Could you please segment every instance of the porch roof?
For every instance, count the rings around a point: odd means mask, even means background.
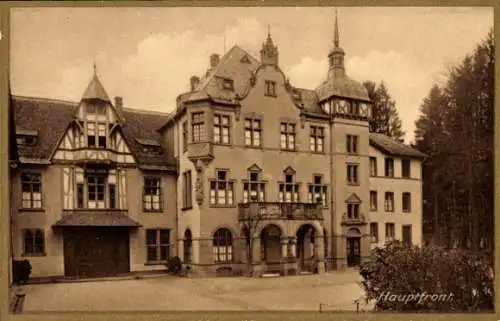
[[[121,212],[108,211],[104,212],[96,211],[91,211],[87,212],[74,212],[70,214],[63,214],[62,218],[52,225],[52,227],[122,227],[141,227],[142,225]]]

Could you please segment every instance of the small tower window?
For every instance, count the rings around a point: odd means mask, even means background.
[[[266,80],[265,83],[265,95],[267,96],[276,97],[276,82],[268,80]]]
[[[234,81],[230,79],[223,79],[223,80],[222,84],[224,89],[230,90],[234,90]]]

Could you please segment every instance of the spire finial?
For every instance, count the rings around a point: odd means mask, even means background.
[[[271,38],[271,30],[270,32],[271,27],[270,29],[270,24],[268,24],[268,38]]]
[[[93,66],[93,71],[94,75],[97,75],[97,72],[96,63],[94,59]]]
[[[338,12],[336,7],[335,10],[335,19],[334,36],[334,42],[335,48],[338,48],[339,46],[339,37],[338,16]]]

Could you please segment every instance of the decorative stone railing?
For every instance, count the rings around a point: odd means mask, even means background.
[[[291,203],[269,202],[252,202],[248,203],[241,203],[238,205],[239,209],[239,220],[246,220],[254,217],[257,219],[271,219],[294,220],[323,220],[323,214],[322,212],[323,208],[322,204],[310,203]]]

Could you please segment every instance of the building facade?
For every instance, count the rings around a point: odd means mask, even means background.
[[[420,162],[423,155],[409,147],[369,132],[371,102],[364,86],[348,77],[344,65],[345,53],[339,43],[338,25],[335,34],[325,79],[316,89],[295,88],[279,66],[279,51],[269,33],[263,44],[259,61],[237,45],[221,57],[214,53],[203,77],[191,76],[191,90],[178,96],[174,113],[162,114],[124,108],[120,96],[112,103],[95,72],[79,103],[24,97],[14,97],[15,118],[20,159],[20,169],[12,179],[14,205],[13,236],[14,257],[28,256],[33,266],[33,276],[62,275],[71,277],[114,275],[136,271],[162,268],[168,257],[179,256],[194,275],[239,275],[244,274],[317,272],[357,265],[369,258],[373,239],[371,232],[372,223],[390,223],[383,212],[371,211],[371,191],[411,192],[412,212],[410,222],[395,220],[398,224],[411,225],[412,242],[420,243],[421,222]],[[372,157],[377,157],[377,164],[390,155],[397,163],[402,150],[409,153],[412,183],[370,176]]]

